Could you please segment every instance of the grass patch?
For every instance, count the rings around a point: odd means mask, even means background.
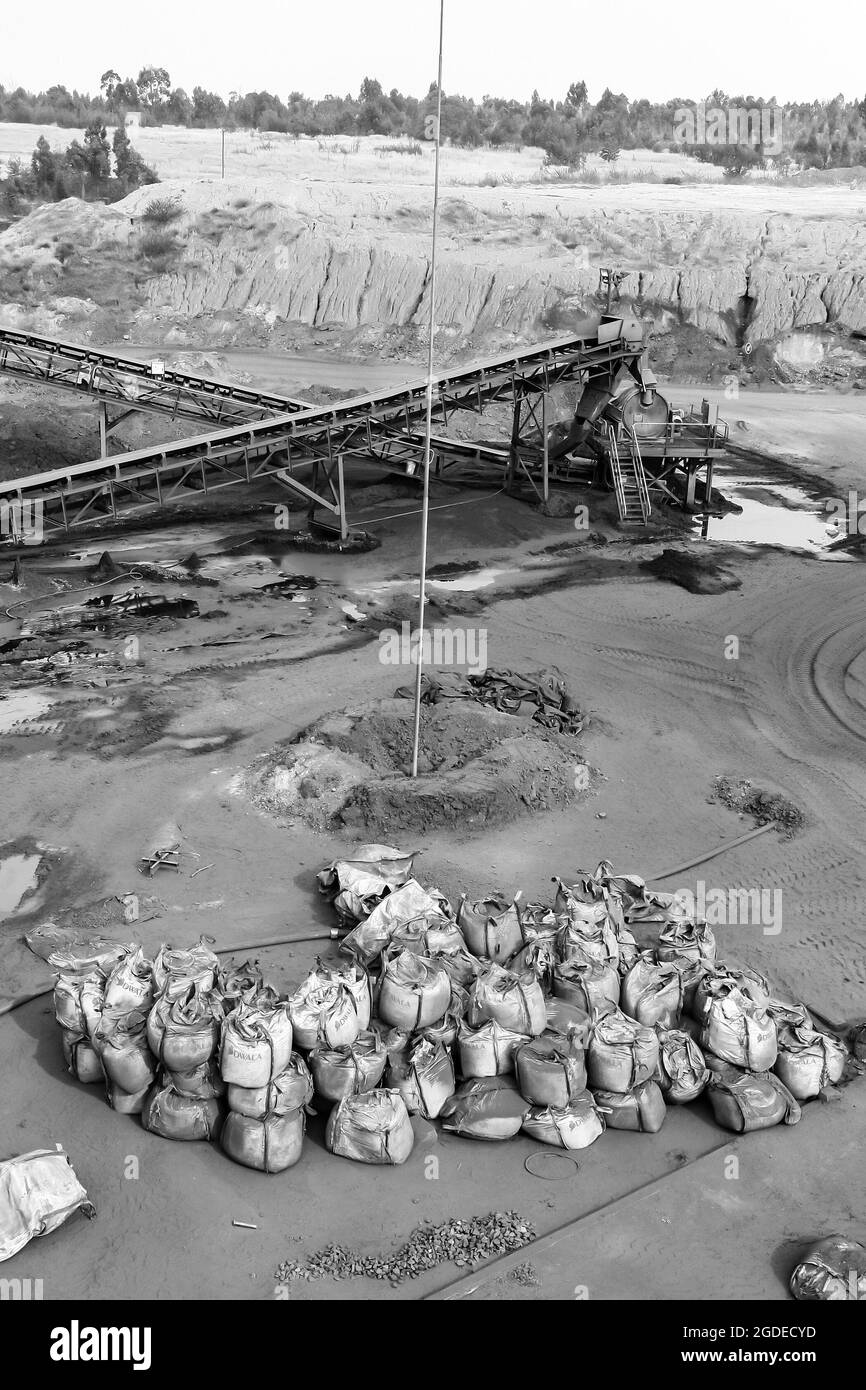
[[[753,816],[759,825],[774,823],[791,834],[805,825],[806,819],[802,810],[787,798],[778,793],[765,791],[754,786],[749,779],[734,779],[719,775],[712,784],[715,798],[735,811]]]
[[[423,153],[423,147],[420,142],[414,140],[406,142],[388,142],[376,147],[375,154],[379,157],[383,157],[389,154],[394,154],[420,157]]]
[[[181,217],[184,213],[184,208],[176,196],[152,199],[145,208],[142,214],[142,221],[153,227],[165,227]]]
[[[152,261],[165,261],[177,251],[178,247],[176,239],[173,233],[165,230],[153,230],[148,232],[142,237],[139,247],[139,253],[142,258]]]

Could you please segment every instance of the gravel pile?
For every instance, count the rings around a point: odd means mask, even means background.
[[[415,1228],[406,1242],[394,1254],[381,1256],[363,1256],[341,1245],[331,1244],[314,1253],[303,1263],[293,1260],[282,1261],[274,1274],[276,1283],[287,1283],[291,1280],[309,1280],[329,1277],[337,1279],[365,1277],[389,1281],[393,1286],[415,1277],[441,1264],[452,1262],[459,1267],[473,1266],[483,1261],[510,1253],[532,1242],[536,1235],[534,1227],[513,1210],[465,1220],[450,1219],[436,1226],[426,1222]]]

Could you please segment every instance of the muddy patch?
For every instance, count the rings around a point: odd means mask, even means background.
[[[694,594],[713,594],[741,588],[742,581],[733,571],[706,558],[682,551],[665,548],[661,554],[648,561],[641,562],[640,568],[657,578],[677,585]]]
[[[418,778],[410,778],[413,729],[413,703],[401,698],[366,703],[317,721],[290,744],[279,746],[257,761],[235,789],[243,789],[260,808],[285,823],[298,819],[324,832],[351,826],[372,833],[422,832],[430,828],[453,828],[466,832],[512,821],[529,812],[561,808],[585,792],[592,779],[579,753],[576,739],[539,726],[528,718],[457,700],[422,709]]]

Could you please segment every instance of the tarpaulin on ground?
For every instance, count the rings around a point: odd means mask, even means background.
[[[475,675],[449,671],[422,674],[421,689],[422,704],[435,704],[444,699],[454,698],[469,699],[492,706],[500,711],[513,714],[531,714],[533,721],[564,733],[575,735],[581,732],[584,722],[581,712],[564,679],[554,670],[542,670],[525,676],[512,671],[487,668],[483,673]],[[415,698],[415,684],[398,688],[394,695],[403,698]]]

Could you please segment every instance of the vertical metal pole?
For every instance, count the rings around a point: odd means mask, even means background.
[[[420,734],[420,718],[423,664],[423,652],[429,506],[429,487],[431,460],[434,337],[435,331],[435,299],[436,245],[438,222],[439,178],[441,135],[442,79],[444,19],[444,0],[440,0],[439,45],[437,85],[437,106],[430,288],[429,342],[428,347],[424,469],[422,515],[422,543],[420,569],[420,588],[413,741],[411,772],[413,778],[417,778]]]
[[[548,396],[546,392],[542,396],[542,426],[543,442],[542,465],[542,484],[543,502],[549,502],[549,457],[548,434]]]
[[[348,538],[348,528],[346,515],[344,482],[343,459],[342,454],[338,454],[337,459],[338,481],[338,490],[340,513],[340,523],[341,539],[345,542]]]
[[[221,128],[221,178],[225,179],[225,128]]]
[[[108,456],[107,444],[107,410],[105,402],[100,402],[99,413],[100,455],[101,459]]]

